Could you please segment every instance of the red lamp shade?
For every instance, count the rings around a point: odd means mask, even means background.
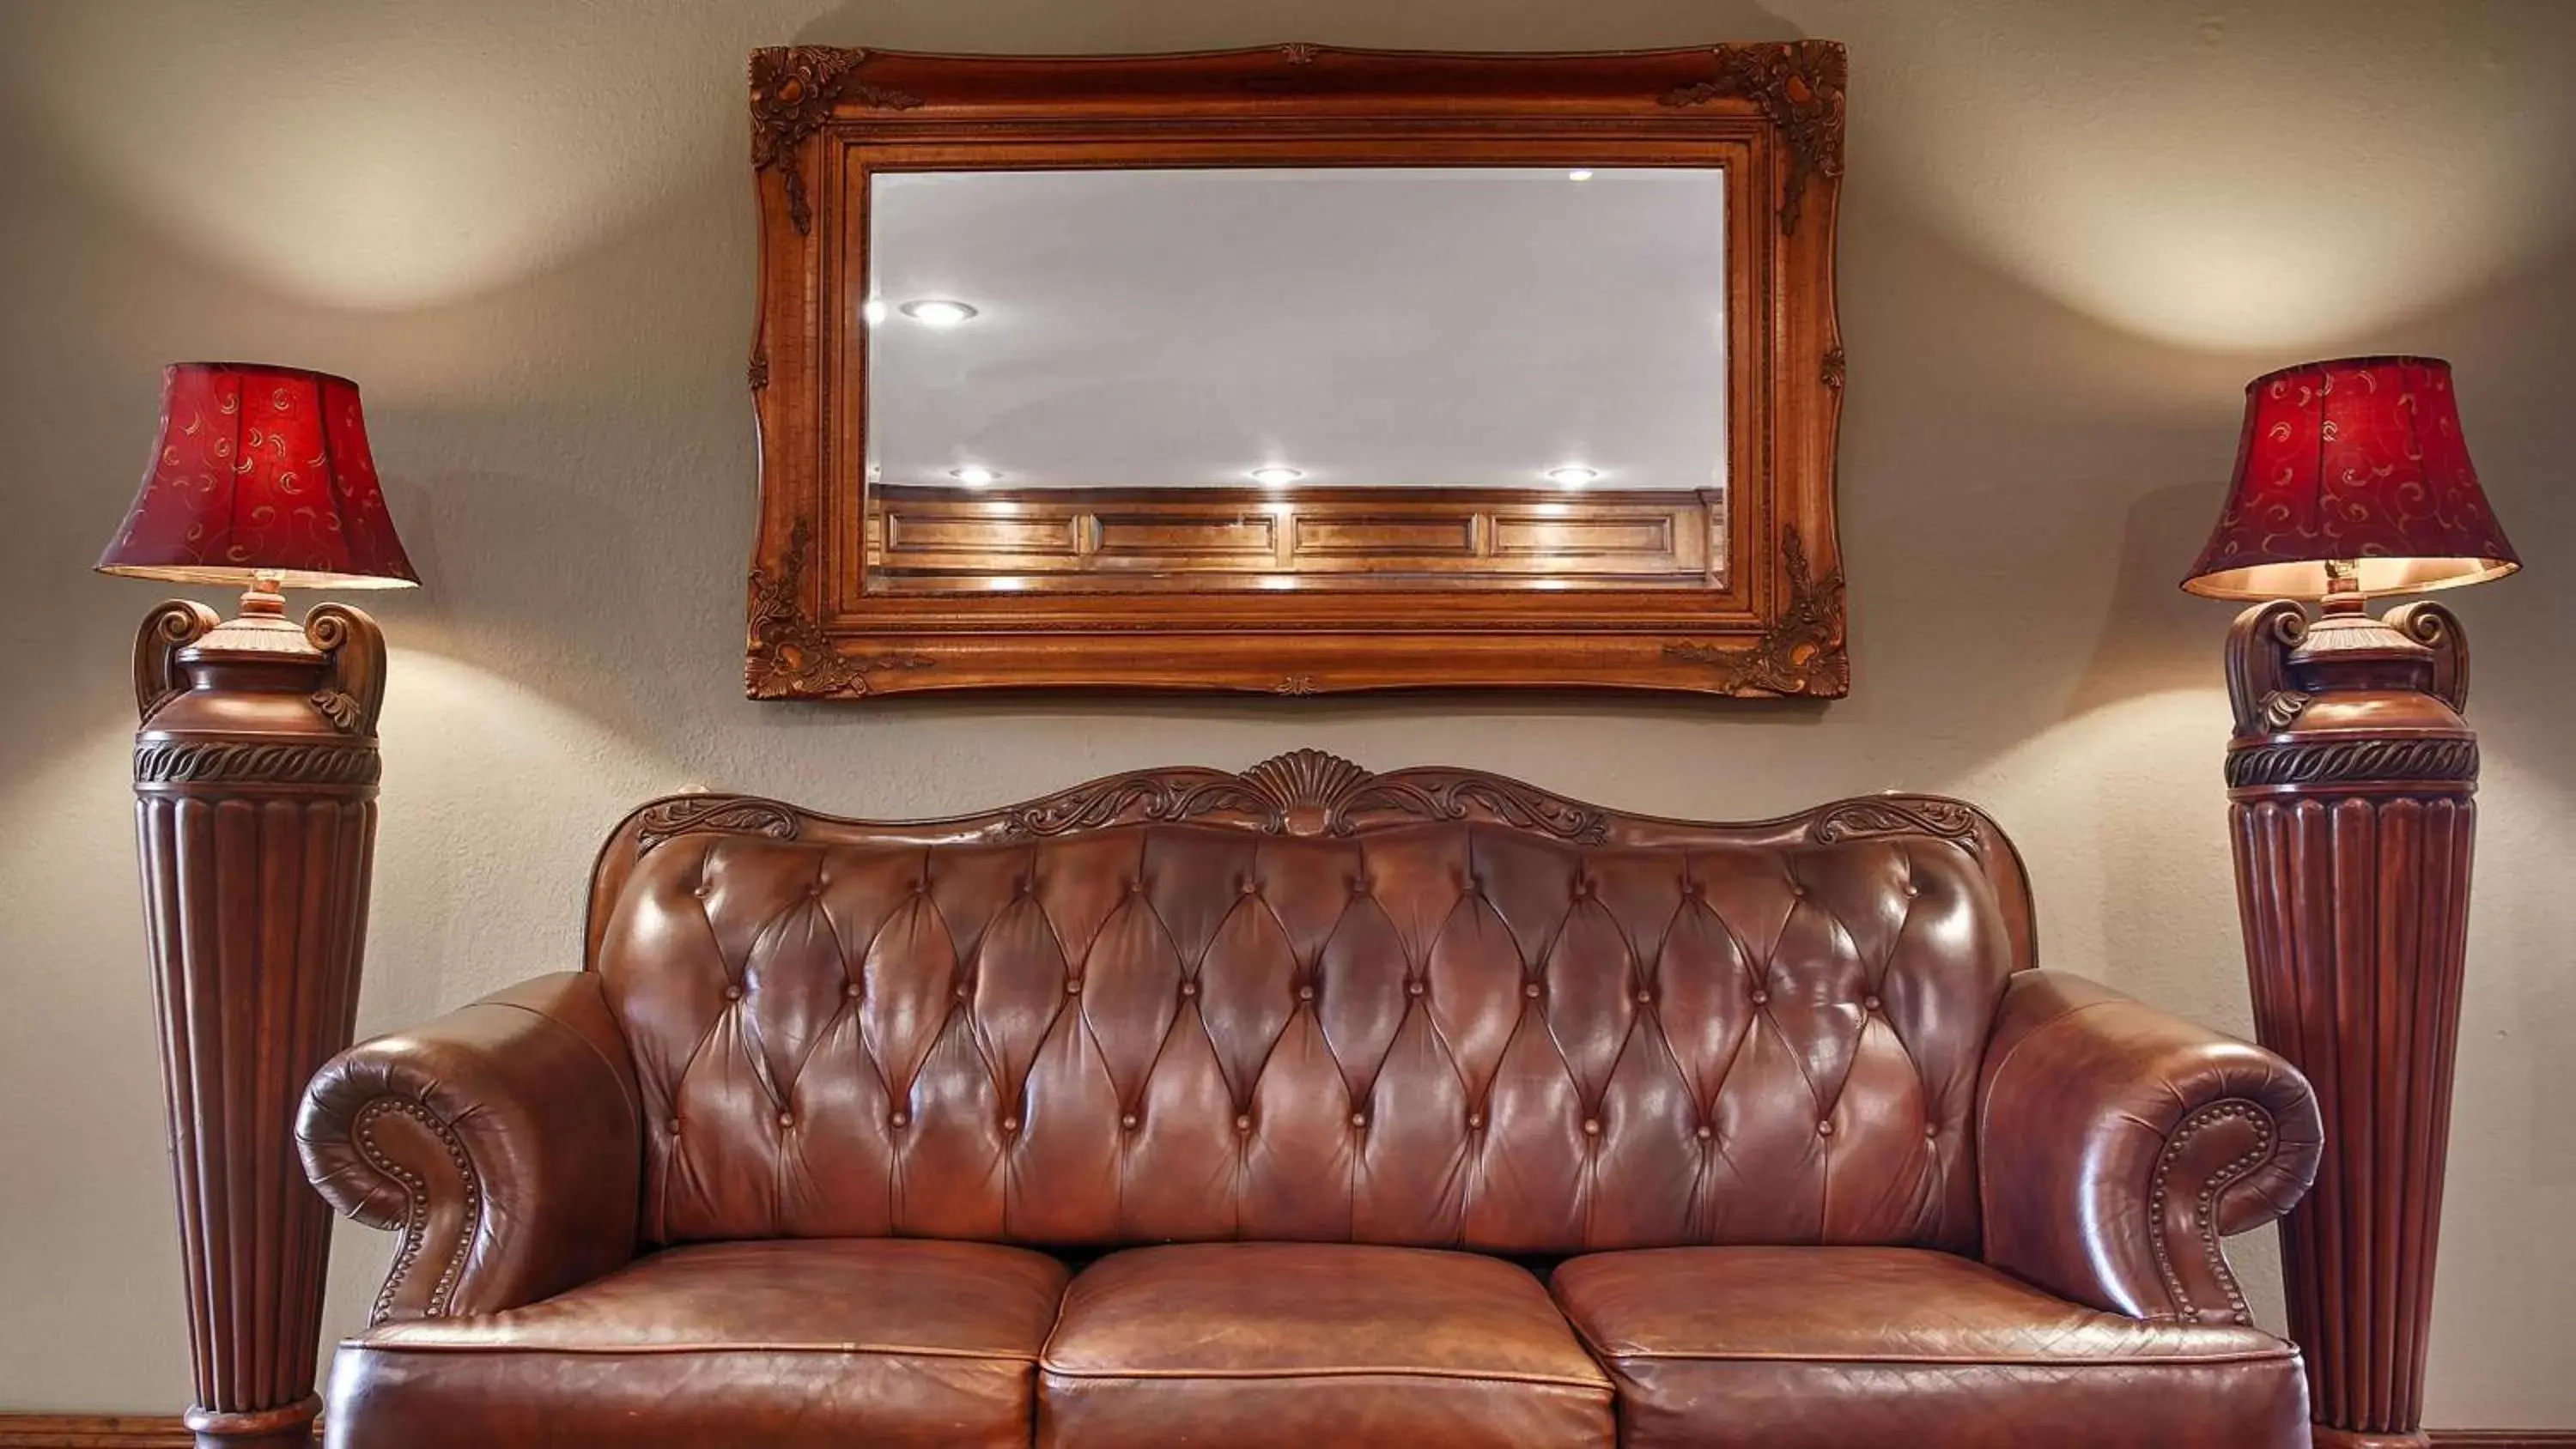
[[[2363,357],[2305,364],[2267,374],[2247,385],[2248,403],[2232,489],[2216,529],[2182,587],[2199,595],[2243,599],[2322,599],[2328,592],[2328,563],[2355,565],[2360,594],[2418,593],[2500,577],[2521,567],[2483,494],[2464,444],[2447,362],[2420,357]]]
[[[102,572],[197,584],[242,585],[266,574],[285,587],[399,587],[418,583],[386,508],[367,443],[357,385],[344,378],[303,369],[237,363],[180,363],[166,369],[160,438],[132,508],[96,566]]]

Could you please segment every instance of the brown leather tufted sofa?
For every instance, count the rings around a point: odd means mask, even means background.
[[[1953,800],[1886,795],[1747,826],[1623,816],[1463,770],[1367,771],[1305,751],[1242,774],[1180,769],[1114,778],[992,815],[926,824],[861,824],[738,796],[657,801],[620,825],[596,870],[583,971],[543,977],[338,1057],[311,1086],[298,1132],[314,1183],[343,1212],[402,1236],[371,1327],[339,1348],[325,1417],[333,1446],[1449,1446],[2304,1446],[2306,1397],[2295,1348],[2252,1327],[2219,1243],[2289,1207],[2314,1172],[2320,1123],[2306,1084],[2279,1059],[2073,977],[2037,969],[2023,868],[1989,818]]]

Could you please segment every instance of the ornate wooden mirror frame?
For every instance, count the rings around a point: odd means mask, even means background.
[[[1844,365],[1833,305],[1834,232],[1843,159],[1845,52],[1833,42],[1796,41],[1642,53],[1535,56],[1346,51],[1300,44],[1204,55],[1061,59],[935,56],[808,47],[758,50],[750,62],[753,156],[760,210],[760,317],[749,369],[761,436],[761,511],[750,579],[748,690],[754,698],[839,698],[946,689],[1077,686],[1313,693],[1429,686],[1602,686],[1731,695],[1839,697],[1848,691],[1842,567],[1834,520],[1834,449]],[[992,592],[920,591],[869,578],[872,553],[882,567],[904,489],[872,489],[864,473],[866,331],[856,312],[868,284],[869,178],[878,171],[1247,166],[1591,166],[1723,166],[1727,197],[1727,486],[1723,495],[1590,493],[1567,505],[1599,546],[1666,551],[1662,586],[1562,588],[1421,562],[1445,538],[1457,558],[1505,552],[1514,519],[1415,489],[1296,501],[1352,547],[1404,550],[1404,576],[1359,587],[1187,587],[1186,571],[1133,587],[1039,576]],[[1208,505],[1167,492],[1117,505],[1166,541]],[[1104,522],[1074,508],[1049,528],[1096,548]]]

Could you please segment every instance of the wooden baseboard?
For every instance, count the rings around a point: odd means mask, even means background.
[[[0,1449],[194,1449],[195,1440],[176,1416],[0,1414]],[[2438,1449],[2576,1449],[2576,1430],[2434,1430],[2431,1437]]]
[[[194,1449],[195,1439],[176,1416],[0,1414],[0,1449]]]

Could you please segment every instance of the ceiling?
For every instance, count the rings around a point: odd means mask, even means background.
[[[1717,169],[1602,169],[1582,181],[1560,168],[1338,168],[877,174],[871,197],[873,297],[890,305],[870,331],[869,465],[884,482],[947,484],[960,466],[991,467],[1004,487],[1228,485],[1266,464],[1302,469],[1297,486],[1400,485],[1546,486],[1545,471],[1572,462],[1601,470],[1595,488],[1721,487],[1724,467],[1724,175]],[[933,328],[894,309],[925,297],[966,301],[979,315],[955,327]]]

